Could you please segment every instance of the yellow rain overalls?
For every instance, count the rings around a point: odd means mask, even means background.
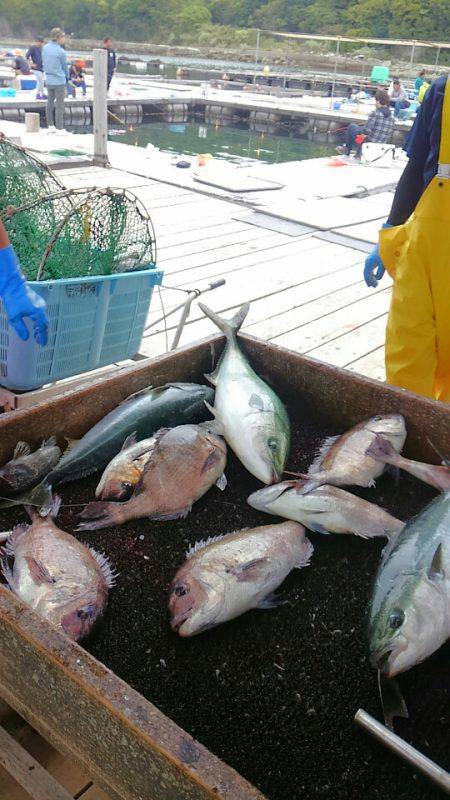
[[[434,177],[422,195],[415,210],[404,224],[380,230],[379,249],[380,256],[394,283],[386,333],[386,373],[388,383],[443,401],[450,402],[450,76],[446,84],[443,106],[438,174]]]

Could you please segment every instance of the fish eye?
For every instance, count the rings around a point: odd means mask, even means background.
[[[278,441],[274,438],[269,438],[267,443],[269,448],[274,451],[278,449]]]
[[[88,611],[84,609],[81,609],[77,611],[77,617],[81,620],[87,620],[89,617],[89,613]]]
[[[121,487],[126,490],[130,490],[132,488],[132,484],[129,482],[122,482]]]
[[[390,614],[389,619],[389,626],[392,630],[396,630],[400,628],[404,622],[405,616],[404,612],[401,610],[396,610]]]
[[[382,416],[381,415],[377,415],[373,417],[372,420],[377,422],[382,420]]]
[[[188,588],[184,585],[176,585],[173,591],[176,596],[179,597],[185,596],[188,592]]]

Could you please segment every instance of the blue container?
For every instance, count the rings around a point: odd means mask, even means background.
[[[138,352],[143,334],[154,286],[162,284],[163,272],[151,268],[138,272],[40,282],[28,282],[31,287],[46,300],[49,318],[49,333],[47,346],[42,348],[36,344],[32,335],[32,324],[26,321],[31,334],[27,341],[21,340],[9,325],[3,306],[0,301],[0,384],[12,390],[27,391],[41,387],[45,384],[132,357]]]
[[[0,88],[0,97],[15,97],[16,93],[14,88],[8,87],[2,87],[4,88]]]
[[[22,78],[20,81],[22,90],[33,90],[37,88],[37,82],[35,78]]]
[[[341,107],[341,102],[339,101],[333,101],[332,106],[333,110],[339,110]]]

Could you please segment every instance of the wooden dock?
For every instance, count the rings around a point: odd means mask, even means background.
[[[384,377],[384,333],[390,297],[390,281],[386,277],[375,291],[367,288],[361,276],[365,254],[376,240],[379,227],[386,218],[392,199],[392,190],[381,192],[383,179],[379,179],[378,192],[373,175],[370,193],[362,189],[363,198],[330,196],[318,200],[307,200],[306,186],[253,194],[251,203],[219,189],[211,192],[166,163],[158,169],[135,148],[111,147],[114,168],[77,167],[63,170],[58,174],[67,187],[102,186],[126,187],[135,193],[150,212],[156,232],[159,267],[165,270],[164,287],[154,294],[148,325],[182,301],[182,289],[207,287],[210,282],[225,277],[226,284],[205,297],[206,304],[228,317],[246,300],[252,304],[243,330],[297,351],[383,381]],[[0,763],[0,800],[24,800],[60,797],[52,788],[56,779],[68,796],[80,800],[112,800],[79,766],[63,757],[22,719],[0,704],[0,735],[12,737]],[[158,355],[170,347],[178,321],[178,315],[146,331],[140,352],[144,357]],[[203,316],[195,301],[181,340],[181,346],[210,334],[213,324]],[[261,170],[273,178],[294,170],[293,165],[280,165]],[[28,793],[30,763],[35,772],[34,794]],[[320,187],[320,164],[313,167]],[[17,754],[17,741],[25,748],[26,754]],[[157,170],[159,181],[147,175]],[[331,188],[336,170],[329,172]],[[49,778],[36,767],[46,768]],[[13,129],[20,134],[23,125]],[[347,193],[352,193],[350,181]]]

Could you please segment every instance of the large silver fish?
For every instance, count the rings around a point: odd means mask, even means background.
[[[319,485],[324,484],[340,486],[347,485],[357,485],[363,487],[371,487],[375,485],[375,480],[384,472],[385,464],[381,463],[367,454],[367,450],[378,434],[382,436],[389,441],[398,452],[402,450],[406,437],[406,430],[404,418],[399,414],[378,415],[360,423],[342,435],[328,438],[324,443],[317,457],[309,469],[308,474],[309,482],[305,487],[305,491]]]
[[[214,409],[210,409],[215,416],[219,432],[223,433],[227,442],[248,471],[264,483],[271,484],[279,480],[285,467],[290,445],[290,423],[285,407],[278,396],[254,371],[238,345],[237,334],[249,310],[249,303],[244,304],[231,320],[225,320],[204,305],[199,303],[200,308],[217,326],[225,334],[227,341],[225,349],[213,374],[207,377],[216,388]]]
[[[73,639],[78,640],[86,636],[98,618],[103,614],[107,603],[109,588],[114,585],[115,576],[106,557],[81,543],[70,534],[58,528],[50,516],[44,518],[32,507],[26,507],[32,521],[32,525],[20,525],[13,529],[6,543],[2,567],[3,574],[13,592],[53,625],[61,629]],[[61,500],[55,496],[51,514],[56,516]],[[9,563],[11,557],[14,561],[12,568]]]
[[[272,608],[285,601],[272,594],[293,569],[308,566],[314,548],[305,536],[304,527],[294,522],[285,522],[280,524],[258,527],[208,539],[197,543],[188,551],[186,560],[177,573],[170,588],[169,608],[172,629],[185,637],[194,635],[234,618],[253,608]]]
[[[393,517],[383,509],[375,505],[334,486],[322,485],[305,494],[302,490],[302,482],[286,481],[275,485],[264,488],[251,494],[247,502],[254,508],[275,515],[298,521],[314,532],[323,533],[354,534],[364,538],[396,536],[404,527],[404,523]]]
[[[376,579],[369,610],[368,637],[372,665],[390,678],[412,667],[425,659],[441,646],[450,636],[450,494],[446,493],[439,496],[414,518],[409,521],[402,532],[385,549]]]

